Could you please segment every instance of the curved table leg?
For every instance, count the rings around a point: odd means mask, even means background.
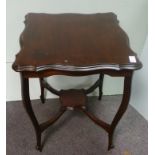
[[[126,76],[124,79],[124,88],[122,101],[120,106],[111,124],[109,124],[99,119],[95,116],[86,110],[81,108],[80,106],[78,109],[85,113],[88,117],[98,125],[107,131],[108,135],[109,142],[108,143],[108,150],[112,149],[113,147],[113,145],[112,144],[114,131],[118,123],[122,117],[128,106],[130,95],[131,85],[132,75],[130,76]]]
[[[36,148],[40,151],[42,151],[41,138],[41,134],[44,130],[57,121],[60,117],[66,110],[66,108],[62,107],[61,107],[59,112],[54,117],[47,121],[43,123],[39,124],[34,113],[31,103],[29,93],[29,78],[25,78],[21,73],[21,88],[23,104],[30,118],[30,120],[31,120],[35,130],[37,142],[37,144]],[[43,85],[43,81],[41,81],[42,83]],[[42,80],[44,79],[39,79]]]
[[[129,102],[131,87],[132,75],[124,77],[124,85],[123,96],[121,104],[112,122],[110,126],[110,131],[108,132],[109,138],[108,150],[111,150],[109,149],[113,148],[112,142],[113,136],[114,131],[118,123],[122,117],[126,110],[128,106]]]
[[[39,78],[40,84],[41,93],[40,98],[42,103],[45,103],[44,88],[43,85],[43,81],[44,79],[43,78]]]
[[[38,122],[32,108],[30,99],[29,94],[29,79],[22,76],[22,73],[21,75],[21,87],[23,104],[31,120],[35,130],[37,141],[37,149],[41,151],[42,150],[41,141],[41,130]]]
[[[103,82],[104,74],[100,73],[99,80],[99,95],[98,99],[101,100],[102,99],[103,91],[102,92],[103,86]]]

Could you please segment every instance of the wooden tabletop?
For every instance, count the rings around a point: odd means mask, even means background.
[[[117,16],[113,13],[84,14],[50,14],[28,13],[25,18],[25,28],[20,37],[20,42],[21,48],[19,52],[16,56],[16,60],[13,64],[13,69],[18,72],[27,71],[40,72],[38,71],[52,70],[75,71],[88,71],[105,69],[116,70],[135,70],[141,68],[142,64],[138,59],[136,55],[129,46],[129,40],[125,32],[120,28]]]

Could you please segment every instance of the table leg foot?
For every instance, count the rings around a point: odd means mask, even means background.
[[[109,150],[114,148],[113,141],[113,134],[110,134],[109,132],[108,137],[108,152]]]
[[[45,103],[45,99],[44,96],[40,95],[40,99],[43,104]]]
[[[114,145],[109,145],[108,147],[108,151],[114,148]]]
[[[101,100],[102,98],[103,93],[101,91],[98,98],[98,100]]]
[[[41,138],[41,132],[39,131],[40,132],[36,132],[37,142],[37,147],[36,145],[37,150],[42,151]]]
[[[42,147],[37,145],[36,146],[36,150],[40,151],[41,153],[42,151]]]

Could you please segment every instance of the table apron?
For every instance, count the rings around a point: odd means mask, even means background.
[[[37,72],[29,71],[21,72],[22,76],[26,78],[42,78],[51,76],[55,75],[59,75],[74,76],[85,76],[97,74],[106,74],[113,77],[120,77],[131,76],[133,72],[133,70],[122,70],[118,71],[114,70],[102,70],[96,71],[98,70],[94,71],[87,71],[79,72],[75,71],[73,72],[67,71],[49,70],[45,70],[47,71],[43,71]]]

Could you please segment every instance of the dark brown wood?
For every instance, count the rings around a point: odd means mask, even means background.
[[[83,109],[79,107],[79,109],[85,113],[88,117],[98,125],[104,129],[108,132],[109,141],[108,142],[108,150],[109,150],[114,147],[113,144],[113,134],[116,127],[118,123],[122,117],[126,110],[128,106],[129,102],[130,95],[131,89],[131,84],[132,76],[132,72],[130,76],[128,76],[124,77],[124,88],[122,102],[111,124],[109,124],[99,119],[95,116],[89,112],[85,109]]]
[[[20,52],[16,56],[16,60],[13,65],[13,69],[20,72],[23,71],[32,71],[36,72],[49,70],[72,71],[92,71],[108,69],[113,70],[121,70],[126,69],[133,70],[141,68],[141,64],[136,55],[129,47],[129,40],[125,32],[121,28],[118,24],[117,16],[113,13],[87,14],[48,14],[42,14],[28,13],[25,18],[25,28],[20,38],[21,48]],[[129,56],[135,56],[136,60],[136,63],[131,63],[129,60]]]
[[[40,86],[41,92],[40,98],[43,104],[44,102],[45,104],[45,98],[44,91],[43,82],[43,78],[39,78],[40,82]]]
[[[124,77],[124,85],[123,96],[122,101],[117,113],[116,114],[110,126],[110,130],[108,134],[109,134],[109,139],[108,150],[112,148],[113,148],[112,141],[113,134],[116,127],[118,123],[122,117],[126,110],[128,106],[130,97],[131,89],[132,75],[131,73],[131,76],[128,76]]]
[[[107,131],[109,139],[108,150],[112,148],[113,137],[115,128],[126,110],[129,102],[131,87],[131,82],[133,71],[141,68],[142,65],[137,56],[131,49],[129,46],[129,41],[128,37],[118,24],[117,16],[113,13],[87,14],[45,14],[29,13],[25,18],[25,28],[20,37],[20,46],[21,48],[19,52],[16,56],[16,59],[12,66],[14,70],[21,73],[21,80],[23,104],[31,120],[35,130],[37,141],[37,149],[41,151],[42,150],[41,141],[41,135],[44,130],[57,121],[68,108],[69,107],[81,110],[83,112],[93,121],[98,125]],[[88,111],[86,108],[86,95],[99,88],[99,99],[101,99],[103,94],[102,90],[103,88],[103,79],[105,74],[118,77],[124,77],[124,87],[123,98],[117,113],[110,124],[107,123],[99,119]],[[33,111],[29,95],[29,78],[39,78],[40,82],[41,94],[40,98],[43,104],[45,101],[44,90],[47,89],[52,93],[60,96],[61,106],[60,110],[56,115],[56,116],[40,124],[39,123]],[[45,81],[44,78],[55,75],[80,76],[92,75],[93,74],[98,74],[99,78],[90,88],[78,90],[73,89],[69,90],[56,90]],[[135,56],[135,62],[131,62],[128,56]]]
[[[103,91],[103,82],[104,74],[102,72],[99,77],[100,84],[99,85],[99,95],[98,99],[101,100],[102,99]]]
[[[78,108],[87,115],[94,123],[98,125],[104,129],[105,129],[108,133],[110,129],[110,125],[107,123],[97,118],[96,116],[89,112],[87,110],[80,107]]]
[[[114,70],[105,70],[107,69],[103,70],[89,71],[81,71],[83,72],[79,71],[81,72],[77,71],[68,71],[50,70],[35,72],[28,71],[24,72],[22,72],[24,77],[38,78],[39,76],[40,78],[49,77],[55,75],[59,75],[74,76],[86,76],[95,74],[99,74],[101,73],[106,74],[110,76],[117,77],[127,76],[130,75],[131,70],[118,70],[120,71]]]
[[[21,88],[23,103],[27,113],[31,120],[35,130],[37,140],[37,144],[36,148],[41,151],[42,150],[41,143],[41,129],[35,115],[33,110],[32,107],[29,95],[29,80],[28,78],[24,78],[21,73]]]
[[[62,105],[62,107],[70,107],[74,108],[79,107],[85,107],[86,102],[86,98],[85,91],[82,89],[77,90],[75,89],[71,89],[67,90],[61,90],[60,93],[60,101]]]

